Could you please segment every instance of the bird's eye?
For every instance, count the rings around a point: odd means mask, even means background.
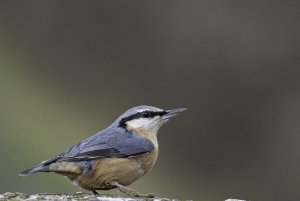
[[[148,111],[143,111],[145,112],[141,112],[143,113],[141,114],[143,118],[149,118],[150,116],[150,112]]]

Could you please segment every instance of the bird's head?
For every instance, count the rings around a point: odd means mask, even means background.
[[[118,126],[128,130],[140,131],[149,132],[156,134],[160,127],[171,118],[188,109],[186,108],[179,108],[177,109],[165,110],[158,108],[150,106],[138,106],[132,108],[128,110],[119,117],[116,121],[117,124],[118,122]]]

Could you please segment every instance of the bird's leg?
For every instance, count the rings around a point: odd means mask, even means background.
[[[92,193],[96,196],[100,194],[95,190],[92,190]]]
[[[122,192],[126,194],[131,197],[138,197],[149,198],[153,198],[154,196],[154,195],[150,193],[148,194],[142,194],[134,190],[124,186],[115,181],[112,181],[108,182],[108,184],[119,189]]]

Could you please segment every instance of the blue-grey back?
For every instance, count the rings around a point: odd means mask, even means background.
[[[74,146],[69,149],[61,155],[62,157],[71,160],[89,160],[94,158],[109,157],[127,157],[135,155],[143,154],[151,151],[154,147],[151,141],[133,131],[131,131],[115,126],[111,126],[109,127]]]

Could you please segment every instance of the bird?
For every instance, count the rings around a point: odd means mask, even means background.
[[[92,192],[93,194],[98,195],[98,190],[105,190],[116,189],[126,194],[131,197],[136,197],[151,198],[155,195],[151,193],[143,194],[126,186],[128,186],[151,170],[155,164],[158,156],[158,147],[157,132],[161,126],[175,116],[182,112],[187,110],[187,108],[181,108],[166,110],[151,106],[141,105],[129,109],[116,119],[111,125],[92,136],[73,146],[67,150],[49,159],[42,162],[38,165],[25,170],[18,175],[25,176],[38,172],[53,172],[66,177],[73,184],[81,188]]]

